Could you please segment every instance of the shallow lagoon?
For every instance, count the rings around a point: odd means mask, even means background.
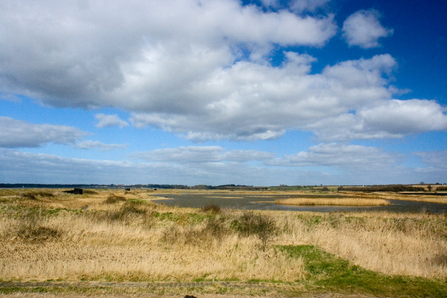
[[[401,212],[418,212],[447,213],[447,204],[432,203],[411,201],[389,200],[393,204],[388,206],[366,207],[361,206],[357,207],[331,206],[287,206],[273,204],[276,199],[296,198],[301,196],[296,194],[292,195],[272,194],[264,195],[256,194],[250,195],[250,194],[208,193],[185,193],[181,194],[164,194],[160,196],[167,198],[155,201],[165,205],[172,206],[200,208],[206,205],[214,204],[222,208],[249,210],[271,210],[294,211],[334,212],[335,211],[378,211]],[[342,196],[336,194],[332,195],[316,195],[308,194],[301,197],[330,198],[338,198]]]

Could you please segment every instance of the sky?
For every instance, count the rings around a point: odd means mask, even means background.
[[[447,0],[424,1],[354,0],[90,0],[1,0],[0,5],[0,183],[99,184],[151,184],[214,185],[231,184],[265,186],[286,185],[359,185],[407,183],[447,183],[447,23],[445,19]]]

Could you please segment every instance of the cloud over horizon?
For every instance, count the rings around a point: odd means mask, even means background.
[[[415,169],[401,166],[406,158],[403,154],[389,153],[377,148],[353,145],[331,143],[318,145],[292,155],[277,156],[273,153],[253,150],[230,150],[217,146],[196,146],[160,149],[132,154],[133,158],[146,160],[144,163],[127,161],[95,160],[63,157],[47,154],[24,153],[8,149],[0,149],[0,162],[3,166],[0,170],[0,179],[5,180],[40,183],[49,179],[55,183],[63,183],[68,180],[72,183],[112,183],[145,184],[150,183],[195,185],[198,177],[203,184],[219,185],[233,183],[251,185],[276,185],[283,184],[296,185],[298,180],[300,185],[313,184],[378,184],[384,177],[391,183],[396,183],[409,175],[417,175],[423,181],[437,180],[443,172],[429,167]],[[429,165],[435,155],[419,154]],[[445,152],[439,152],[443,157],[447,156]],[[259,164],[249,164],[256,160]]]

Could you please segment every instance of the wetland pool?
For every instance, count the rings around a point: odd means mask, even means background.
[[[378,211],[401,212],[414,212],[447,213],[447,204],[420,202],[415,201],[389,200],[392,205],[384,206],[376,206],[372,207],[358,206],[349,207],[343,206],[293,206],[277,205],[273,203],[277,199],[283,199],[300,197],[300,195],[291,195],[269,194],[265,195],[253,194],[242,194],[214,193],[210,194],[194,193],[186,193],[182,194],[165,194],[158,196],[166,199],[161,198],[155,201],[158,204],[163,204],[169,206],[173,206],[197,208],[201,208],[204,206],[213,204],[222,208],[248,210],[269,210],[292,211],[334,212],[335,211]],[[303,195],[303,197],[328,198],[340,198],[343,196],[337,195]]]

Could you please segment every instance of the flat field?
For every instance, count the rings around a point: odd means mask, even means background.
[[[221,209],[217,205],[205,206],[201,209],[170,207],[158,204],[156,199],[169,192],[146,190],[87,190],[80,196],[53,189],[0,189],[0,294],[8,296],[32,295],[57,295],[61,296],[92,295],[150,296],[169,295],[179,297],[188,294],[198,297],[231,296],[304,296],[339,297],[343,295],[410,297],[447,297],[447,221],[444,214],[371,212],[367,213],[323,213],[280,211],[252,211]]]

